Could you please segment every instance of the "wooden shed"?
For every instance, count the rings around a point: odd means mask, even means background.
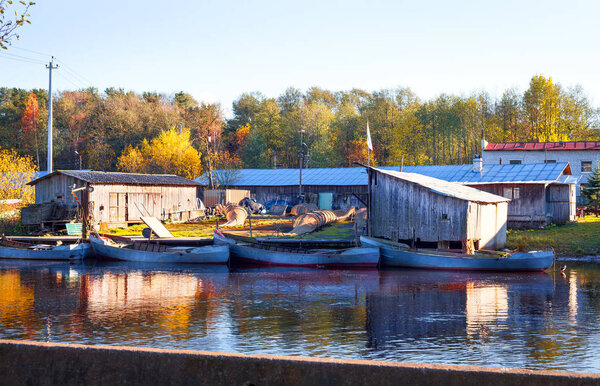
[[[35,194],[36,204],[54,203],[67,207],[73,207],[78,206],[71,190],[82,187],[88,187],[75,193],[82,206],[88,210],[88,214],[93,216],[94,223],[104,222],[110,226],[120,226],[128,224],[141,222],[140,216],[153,216],[162,220],[183,221],[198,216],[203,204],[197,199],[197,182],[173,175],[125,173],[115,173],[111,172],[59,170],[30,182],[35,188]]]
[[[414,173],[398,172],[369,167],[369,233],[373,236],[415,245],[460,249],[499,249],[504,247],[506,241],[507,209],[509,199],[466,186]]]

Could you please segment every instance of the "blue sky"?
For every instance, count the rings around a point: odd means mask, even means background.
[[[475,90],[484,90],[497,97],[507,88],[525,89],[534,74],[550,76],[565,87],[581,84],[595,106],[600,103],[599,51],[598,47],[600,2],[594,1],[316,1],[293,2],[275,1],[220,1],[40,0],[31,10],[32,23],[20,31],[21,39],[13,42],[14,47],[52,54],[69,67],[57,71],[55,87],[59,90],[90,86],[103,90],[110,86],[140,91],[156,91],[170,94],[182,90],[201,100],[220,103],[229,115],[233,100],[245,91],[259,91],[268,96],[277,96],[290,86],[304,90],[312,86],[336,90],[360,88],[370,91],[386,88],[409,87],[422,98],[429,99],[442,93],[467,94]],[[47,88],[47,72],[42,65],[9,60],[0,52],[0,87]],[[13,48],[7,53],[47,61],[48,57]]]

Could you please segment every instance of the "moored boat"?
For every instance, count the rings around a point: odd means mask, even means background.
[[[90,236],[90,241],[94,254],[101,259],[120,261],[162,263],[212,264],[227,264],[229,260],[229,247],[220,245],[213,245],[197,247],[176,247],[161,245],[145,242],[119,243],[105,237]]]
[[[271,245],[251,242],[251,238],[239,238],[235,239],[216,230],[214,235],[214,239],[216,244],[229,246],[233,263],[269,266],[308,267],[317,268],[374,268],[378,266],[380,255],[378,247],[358,247],[342,249],[298,249],[288,248],[278,245]]]
[[[0,241],[0,258],[5,259],[47,260],[60,260],[67,261],[84,259],[90,255],[90,247],[88,243],[67,244],[57,245],[35,244],[13,241],[3,237]]]
[[[493,271],[542,271],[551,267],[554,261],[554,251],[510,252],[478,251],[473,254],[427,249],[411,249],[405,244],[391,242],[383,239],[361,236],[361,245],[379,247],[381,251],[381,265],[383,266],[446,270]]]

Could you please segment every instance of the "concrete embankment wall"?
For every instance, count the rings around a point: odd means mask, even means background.
[[[588,374],[548,371],[512,370],[477,367],[431,365],[355,360],[324,359],[280,356],[228,354],[211,352],[124,347],[75,345],[20,341],[0,340],[0,385],[37,384],[108,384],[140,384],[273,385],[385,385],[389,384],[418,385],[545,385],[600,385],[600,374]]]

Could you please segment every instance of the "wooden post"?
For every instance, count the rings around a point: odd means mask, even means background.
[[[252,231],[251,214],[251,212],[248,217],[249,225],[249,231],[250,237],[253,237],[252,232]]]

